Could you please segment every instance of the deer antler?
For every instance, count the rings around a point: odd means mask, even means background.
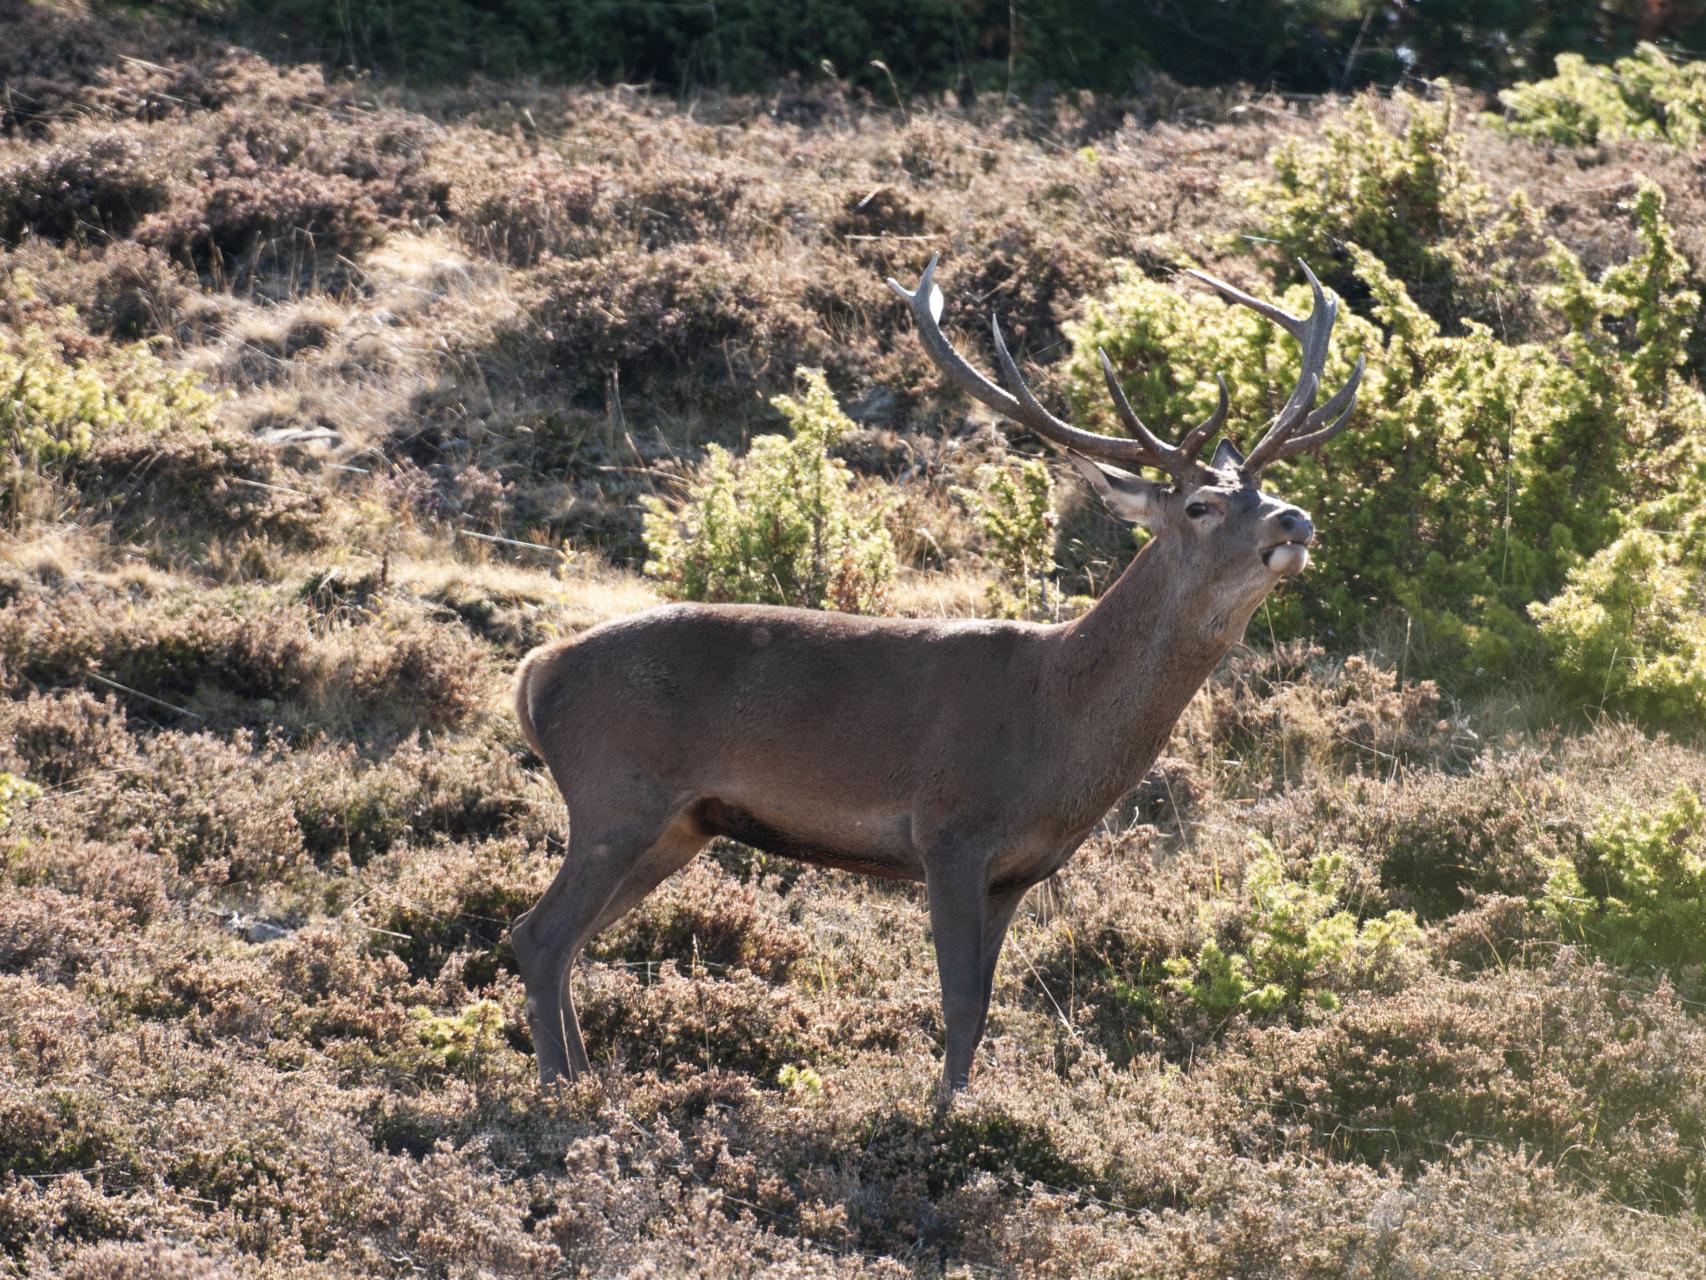
[[[1365,358],[1360,354],[1348,380],[1319,408],[1314,407],[1338,310],[1338,299],[1328,297],[1310,268],[1300,260],[1299,264],[1314,293],[1311,314],[1301,318],[1254,297],[1221,280],[1192,268],[1187,273],[1218,291],[1229,300],[1248,307],[1276,323],[1301,344],[1303,356],[1298,383],[1262,438],[1242,464],[1241,472],[1247,484],[1255,485],[1264,469],[1272,463],[1320,446],[1343,429],[1354,409]]]
[[[1131,435],[1130,440],[1078,429],[1049,413],[1036,399],[1024,381],[1008,349],[997,320],[991,319],[997,359],[1011,394],[979,373],[957,352],[938,326],[944,298],[933,280],[939,257],[933,254],[915,290],[908,290],[892,277],[887,282],[908,303],[927,354],[949,380],[992,409],[1055,444],[1107,462],[1130,466],[1150,466],[1166,471],[1177,481],[1199,483],[1213,479],[1213,473],[1196,459],[1203,446],[1223,425],[1229,408],[1225,380],[1219,380],[1220,404],[1209,418],[1189,432],[1177,446],[1167,445],[1139,419],[1122,391],[1105,352],[1099,352],[1107,384],[1119,417]]]

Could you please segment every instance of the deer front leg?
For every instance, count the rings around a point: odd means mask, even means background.
[[[986,1028],[988,1011],[992,996],[994,977],[1002,947],[1014,915],[1027,890],[1022,889],[990,894],[986,904],[983,946],[982,979],[982,1010],[974,1043],[981,1043]]]
[[[984,978],[988,898],[985,866],[981,859],[947,857],[938,858],[926,870],[926,885],[932,932],[941,986],[946,1048],[939,1095],[944,1102],[966,1086],[975,1050],[982,1033],[989,997]]]

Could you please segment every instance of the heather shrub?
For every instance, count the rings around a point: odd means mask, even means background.
[[[0,242],[12,248],[27,234],[57,242],[91,237],[118,238],[127,235],[143,217],[165,206],[169,187],[152,162],[141,138],[130,132],[109,132],[45,149],[0,167]]]
[[[1627,807],[1606,814],[1588,837],[1578,859],[1554,858],[1540,903],[1560,924],[1568,936],[1579,939],[1626,963],[1667,968],[1686,975],[1692,987],[1706,974],[1706,810],[1697,791],[1681,785],[1662,809],[1646,814]]]
[[[1284,641],[1275,646],[1235,652],[1210,679],[1182,717],[1180,750],[1198,760],[1202,768],[1231,766],[1231,772],[1289,787],[1317,776],[1354,772],[1385,774],[1405,765],[1422,764],[1451,768],[1472,759],[1480,746],[1472,730],[1449,712],[1433,680],[1409,681],[1367,654],[1329,657],[1319,646],[1303,641]]]
[[[603,176],[593,168],[567,168],[553,157],[543,157],[499,171],[483,171],[456,190],[456,225],[461,238],[473,248],[519,267],[531,266],[551,257],[581,257],[609,243],[599,220],[608,216]]]
[[[359,866],[410,841],[429,843],[437,836],[459,841],[497,836],[525,823],[529,834],[549,832],[560,823],[560,803],[547,784],[527,774],[509,754],[482,740],[447,736],[417,736],[406,739],[378,759],[365,759],[352,744],[326,742],[313,749],[297,748],[286,786],[309,853],[322,864],[341,854]]]
[[[379,214],[358,180],[339,174],[319,174],[290,167],[252,176],[235,176],[218,179],[196,193],[196,202],[182,204],[149,218],[137,231],[138,242],[187,262],[203,273],[215,271],[237,279],[297,258],[310,261],[319,255],[355,255],[379,242],[382,229]]]
[[[174,859],[181,873],[205,884],[287,882],[307,868],[301,830],[288,805],[268,795],[269,762],[240,745],[203,733],[167,733],[151,735],[135,762],[98,786],[103,802],[95,833],[121,837],[136,829],[144,833],[149,852]]]
[[[736,880],[707,859],[700,859],[674,875],[627,916],[592,944],[592,955],[636,965],[670,961],[706,968],[717,974],[733,969],[748,970],[772,982],[782,982],[808,950],[806,936],[785,900],[771,887]]]
[[[120,534],[136,538],[164,530],[191,547],[220,534],[259,549],[255,539],[275,539],[284,546],[311,547],[323,545],[331,532],[331,497],[326,488],[280,466],[277,452],[247,435],[223,428],[209,434],[192,425],[155,434],[130,430],[98,437],[70,473],[85,509],[112,518]]]
[[[845,360],[845,340],[831,340],[804,304],[805,284],[773,260],[760,261],[721,244],[674,245],[654,252],[626,248],[595,257],[557,261],[541,268],[543,297],[519,342],[532,345],[543,331],[552,372],[571,393],[603,395],[615,375],[624,394],[673,386],[686,390],[690,403],[703,405],[708,397],[737,407],[748,401],[753,387],[782,385],[798,361],[827,362]]]
[[[1518,1143],[1622,1203],[1655,1211],[1698,1211],[1703,1197],[1694,1150],[1706,1131],[1706,1077],[1690,1062],[1706,1035],[1667,987],[1653,991],[1627,984],[1602,966],[1586,964],[1565,953],[1544,972],[1513,966],[1470,983],[1436,975],[1380,1001],[1351,1001],[1339,1015],[1299,1032],[1260,1030],[1250,1033],[1251,1064],[1229,1058],[1221,1065],[1235,1079],[1257,1065],[1281,1114],[1316,1131],[1328,1150],[1409,1170],[1471,1136],[1495,1136],[1501,1144]]]
[[[140,341],[156,335],[178,336],[185,331],[193,306],[191,299],[193,282],[186,271],[158,250],[146,249],[130,240],[111,245],[103,256],[89,298],[78,307],[92,331],[124,341]]]
[[[784,1065],[813,1061],[826,1048],[825,1031],[812,1026],[796,992],[791,987],[778,987],[747,971],[736,969],[711,982],[703,970],[683,972],[673,959],[638,969],[586,964],[577,970],[575,1002],[585,1036],[599,1058],[623,1063],[626,1070],[651,1071],[663,1075],[691,1067],[773,1080]]]
[[[1655,138],[1686,149],[1698,146],[1706,132],[1706,62],[1673,60],[1657,44],[1642,42],[1631,55],[1606,64],[1591,64],[1579,53],[1559,53],[1553,77],[1514,84],[1499,91],[1498,100],[1505,112],[1496,122],[1515,134],[1571,145],[1612,143],[1631,138]]]
[[[273,726],[288,723],[377,736],[421,728],[432,730],[464,722],[481,707],[486,693],[484,649],[457,629],[433,626],[401,611],[387,611],[365,622],[319,627],[306,605],[282,603],[263,594],[235,591],[211,598],[178,595],[139,609],[113,599],[25,596],[0,610],[0,653],[7,678],[56,685],[80,684],[96,673],[127,687],[119,696],[126,706],[157,719],[182,713]]]
[[[122,841],[93,840],[78,833],[86,824],[56,795],[47,804],[39,806],[28,829],[30,838],[14,843],[4,865],[3,875],[15,884],[47,887],[113,908],[136,926],[144,926],[167,912],[173,896],[187,885],[177,873],[176,858],[153,851],[148,832],[133,827]]]
[[[115,766],[131,754],[133,745],[123,709],[110,698],[97,698],[81,690],[56,693],[31,693],[0,710],[0,728],[8,737],[0,749],[20,766],[24,774],[53,786],[63,785],[92,770]]]
[[[63,983],[82,973],[107,969],[114,958],[107,943],[124,917],[108,905],[43,886],[8,886],[6,895],[0,899],[0,974],[30,972]]]
[[[414,977],[434,981],[452,958],[458,956],[461,982],[475,990],[490,983],[501,965],[513,965],[506,938],[511,921],[539,900],[561,861],[510,835],[467,844],[440,843],[394,852],[374,862],[368,870],[374,889],[366,918],[379,929],[372,944],[376,952],[398,956]]]
[[[855,491],[850,471],[828,453],[852,425],[836,402],[821,371],[805,370],[803,397],[778,397],[772,402],[788,420],[791,436],[756,436],[747,454],[738,459],[714,444],[683,504],[676,507],[648,496],[644,534],[650,556],[645,570],[659,580],[665,593],[677,599],[762,603],[869,613],[884,612],[896,558],[881,506]]]
[[[999,580],[986,587],[986,596],[994,613],[1000,617],[1046,620],[1057,614],[1061,594],[1053,579],[1056,569],[1054,553],[1056,519],[1053,509],[1054,496],[1052,476],[1047,463],[1037,458],[985,467],[979,488],[960,490],[987,545],[987,554],[999,573]]]
[[[1574,857],[1583,835],[1582,824],[1563,803],[1562,786],[1547,775],[1540,756],[1519,752],[1483,756],[1467,774],[1455,776],[1432,771],[1401,771],[1381,779],[1360,779],[1348,784],[1330,779],[1274,797],[1251,815],[1257,827],[1297,866],[1322,858],[1341,859],[1348,894],[1361,910],[1410,909],[1429,921],[1447,918],[1483,895],[1525,896],[1539,892],[1554,859]]]
[[[351,121],[333,116],[239,110],[220,114],[192,180],[176,193],[170,205],[141,222],[135,239],[222,281],[247,283],[258,275],[276,273],[298,281],[375,246],[396,220],[447,212],[448,186],[424,164],[428,131],[417,122],[400,122],[385,111]]]

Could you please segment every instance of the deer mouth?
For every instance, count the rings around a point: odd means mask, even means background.
[[[1262,552],[1262,561],[1270,570],[1283,576],[1294,576],[1307,567],[1309,556],[1308,545],[1300,541],[1285,541],[1272,545]]]

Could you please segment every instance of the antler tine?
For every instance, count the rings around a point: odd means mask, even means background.
[[[1216,377],[1219,395],[1217,407],[1210,416],[1188,433],[1181,441],[1178,447],[1180,451],[1190,457],[1195,458],[1206,443],[1223,427],[1229,411],[1229,394],[1224,378],[1217,372]]]
[[[1282,460],[1318,447],[1334,437],[1347,425],[1356,405],[1365,362],[1364,356],[1360,354],[1351,375],[1337,393],[1304,420],[1301,427],[1309,429],[1306,434],[1289,436],[1275,452],[1269,462]],[[1318,430],[1314,429],[1330,419],[1330,424]]]
[[[1311,269],[1299,259],[1299,264],[1313,293],[1312,310],[1303,325],[1303,334],[1300,340],[1303,350],[1298,384],[1269,429],[1247,458],[1243,468],[1250,478],[1258,477],[1265,468],[1280,455],[1281,448],[1312,415],[1312,407],[1318,394],[1338,309],[1337,299],[1328,297]]]
[[[1297,317],[1194,268],[1186,273],[1207,284],[1232,301],[1248,307],[1281,326],[1303,349],[1298,382],[1266,433],[1250,453],[1241,470],[1252,483],[1269,463],[1321,444],[1344,425],[1353,406],[1363,366],[1361,357],[1351,378],[1319,410],[1314,408],[1328,353],[1331,333],[1337,319],[1338,299],[1328,296],[1311,269],[1300,260],[1299,264],[1311,288],[1314,303],[1308,317]],[[1340,415],[1325,431],[1315,430],[1335,414]],[[1299,429],[1306,431],[1302,437],[1295,436]]]
[[[1151,432],[1134,411],[1120,385],[1111,361],[1102,348],[1097,349],[1106,385],[1118,416],[1132,437],[1140,442],[1157,457],[1159,463],[1171,472],[1179,465],[1190,461],[1180,450],[1164,443]]]
[[[978,372],[957,352],[938,326],[944,298],[932,279],[940,256],[934,254],[922,273],[916,290],[908,290],[892,277],[887,284],[908,303],[927,353],[949,380],[987,406],[1056,445],[1126,466],[1155,466],[1172,472],[1179,462],[1154,438],[1120,439],[1076,428],[1052,415],[1036,399],[1024,381],[1008,349],[998,323],[991,317],[996,353],[1012,395]]]
[[[1300,342],[1304,340],[1305,319],[1294,316],[1275,305],[1248,294],[1232,285],[1196,268],[1187,268],[1184,273],[1208,285],[1230,300],[1253,310],[1279,325]]]

